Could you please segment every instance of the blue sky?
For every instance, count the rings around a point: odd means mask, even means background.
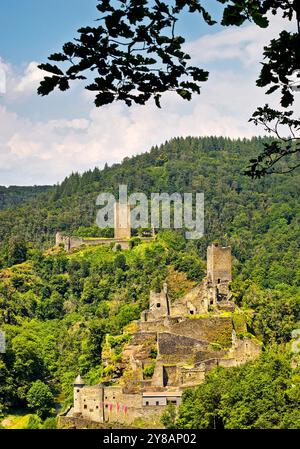
[[[10,61],[15,64],[19,64],[26,61],[46,58],[49,53],[55,50],[74,35],[74,31],[85,23],[90,23],[96,15],[95,0],[1,0],[0,37],[0,53],[2,58]]]
[[[91,24],[98,14],[96,8],[97,0],[1,0],[0,37],[0,54],[3,59],[8,59],[15,64],[37,59],[45,59],[52,52],[56,51],[68,40],[75,36],[75,31],[81,26]],[[188,40],[195,39],[208,31],[210,27],[205,26],[197,14],[184,13],[178,25],[178,32],[183,32]],[[219,18],[221,8],[215,6],[209,10]],[[214,31],[221,28],[217,25],[213,27]]]
[[[96,0],[0,0],[0,69],[6,73],[6,93],[0,96],[0,185],[23,185],[53,183],[58,182],[73,171],[81,172],[97,165],[101,168],[106,163],[120,162],[124,157],[146,151],[172,137],[191,135],[223,135],[233,137],[249,137],[259,132],[247,120],[259,102],[264,102],[263,93],[255,87],[263,46],[280,28],[277,20],[270,30],[257,31],[256,25],[248,24],[240,29],[205,26],[196,14],[184,14],[177,28],[187,39],[187,49],[191,52],[194,63],[211,72],[209,83],[204,83],[201,95],[188,104],[168,93],[163,101],[163,108],[159,111],[152,103],[145,107],[135,106],[129,109],[125,106],[117,104],[98,109],[94,108],[91,95],[78,84],[70,92],[63,94],[58,92],[45,98],[39,98],[35,92],[42,76],[36,65],[45,61],[49,54],[60,49],[62,44],[76,36],[76,31],[80,26],[92,24],[97,15]],[[212,0],[206,0],[212,13],[220,15],[220,7],[211,9]]]

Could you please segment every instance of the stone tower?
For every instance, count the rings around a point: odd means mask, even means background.
[[[115,239],[131,239],[131,216],[130,205],[126,203],[120,203],[116,202],[114,210],[114,235]]]
[[[207,248],[207,278],[209,283],[214,287],[215,287],[221,284],[228,284],[232,279],[232,266],[231,251],[231,247],[222,247],[217,244],[213,244]]]
[[[81,413],[81,406],[80,393],[81,389],[85,386],[85,384],[80,375],[78,375],[74,382],[74,413]]]
[[[168,295],[168,290],[167,285],[165,282],[163,285],[163,290],[159,293],[155,293],[157,292],[150,291],[150,301],[149,306],[150,314],[152,318],[157,319],[164,316],[169,316],[170,314],[170,309]]]
[[[154,321],[160,319],[164,317],[170,316],[170,306],[168,294],[168,288],[166,283],[164,283],[162,291],[158,293],[150,290],[149,309],[146,311],[142,312],[141,317],[141,321]]]

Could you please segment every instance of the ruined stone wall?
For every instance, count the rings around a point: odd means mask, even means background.
[[[58,246],[62,244],[64,244],[64,238],[62,234],[63,233],[57,232],[55,238],[55,242],[56,246]]]
[[[84,242],[83,238],[79,237],[70,237],[65,239],[68,239],[69,243],[67,242],[68,247],[69,245],[68,250],[69,250],[80,247],[80,246],[84,244]]]
[[[147,426],[151,428],[163,428],[162,424],[160,420],[162,415],[166,408],[162,406],[146,406],[135,410],[127,417],[127,421],[123,421],[132,426],[137,425],[135,424],[143,425],[143,427]]]
[[[176,363],[179,359],[181,363],[182,362],[187,361],[192,361],[193,356],[196,352],[201,350],[205,350],[208,346],[207,342],[202,342],[198,340],[191,338],[179,335],[172,333],[166,333],[158,333],[158,355],[160,359],[167,363]]]
[[[236,361],[236,364],[242,364],[255,359],[260,355],[261,351],[261,347],[258,342],[254,341],[250,338],[239,339],[234,337],[233,345],[229,352],[231,357]]]
[[[223,358],[218,361],[218,365],[223,367],[228,368],[237,366],[237,361],[233,358]]]
[[[156,362],[156,364],[152,378],[151,383],[152,386],[159,387],[163,387],[163,364],[159,362]]]
[[[76,248],[82,245],[92,246],[105,245],[109,245],[113,244],[115,246],[120,245],[122,249],[129,249],[129,243],[127,240],[121,239],[107,238],[91,239],[87,239],[75,237],[70,237],[70,249]]]
[[[216,360],[220,358],[225,356],[228,352],[228,350],[216,350],[214,351],[209,345],[208,350],[204,351],[198,351],[195,355],[195,363],[198,364],[202,362],[204,362],[205,366],[209,363],[213,363],[212,360]]]
[[[211,370],[213,368],[219,365],[219,358],[211,358],[206,360],[205,361],[201,363],[203,363],[205,367],[205,372],[207,372]]]
[[[140,332],[143,333],[152,333],[163,332],[169,329],[169,327],[165,325],[165,322],[163,318],[162,319],[155,321],[142,321],[138,322],[138,327]]]
[[[169,366],[163,366],[163,384],[165,387],[170,386],[174,386],[178,385],[178,370],[177,365],[171,365]]]
[[[148,345],[152,343],[155,344],[157,340],[157,332],[155,331],[145,331],[143,330],[142,332],[138,332],[134,334],[133,334],[132,338],[130,342],[130,345],[148,344]]]
[[[80,247],[83,243],[83,239],[80,237],[70,237],[64,236],[59,232],[57,232],[56,235],[56,246],[63,245],[65,250],[67,252],[74,248]]]
[[[89,420],[79,416],[59,416],[58,421],[58,428],[61,429],[118,429],[131,428],[127,425],[123,425],[119,423],[102,423]]]
[[[207,296],[203,283],[201,286],[197,286],[188,293],[181,298],[177,299],[171,305],[171,316],[181,316],[194,315],[208,312],[208,303]]]
[[[68,252],[74,249],[78,248],[83,245],[89,246],[108,245],[113,244],[115,250],[117,245],[120,245],[122,249],[129,249],[129,243],[128,239],[101,238],[88,239],[79,237],[73,237],[75,236],[69,237],[64,236],[60,233],[56,233],[56,245],[63,245],[66,252]],[[151,239],[147,239],[148,241],[153,240]]]
[[[232,321],[231,317],[219,317],[215,317],[199,318],[193,318],[185,320],[173,325],[171,328],[171,332],[180,335],[200,340],[204,340],[208,342],[213,342],[218,343],[225,347],[230,347],[232,340]]]
[[[217,297],[220,301],[220,299],[228,297],[230,293],[229,288],[228,282],[223,284],[218,284],[217,289]]]
[[[69,416],[60,416],[58,420],[58,428],[61,429],[131,429],[140,428],[142,423],[143,428],[163,428],[160,420],[165,408],[161,406],[148,406],[141,408],[131,408],[125,413],[120,414],[116,416],[111,416],[112,419],[104,422],[97,422],[83,417],[79,415]]]
[[[164,283],[164,290],[158,293],[151,291],[150,294],[149,305],[149,309],[144,316],[145,321],[155,321],[167,316],[170,314],[169,302],[167,292],[167,287]]]
[[[201,368],[197,368],[189,369],[181,368],[180,373],[180,383],[182,387],[188,387],[195,386],[200,384],[204,381],[205,377],[205,368],[203,367],[199,367]]]

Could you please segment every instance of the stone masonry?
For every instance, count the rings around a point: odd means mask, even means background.
[[[129,249],[129,241],[131,237],[131,214],[130,205],[116,202],[114,209],[114,238],[85,238],[73,236],[65,236],[60,232],[56,232],[56,246],[62,245],[67,253],[68,252],[84,245],[88,246],[107,245],[112,245],[114,249],[119,245],[122,249],[126,250]],[[153,240],[153,237],[142,237],[141,241],[149,241]]]
[[[121,358],[118,364],[116,374],[102,383],[94,386],[86,386],[79,375],[74,383],[74,406],[65,417],[73,420],[89,420],[93,422],[128,426],[143,425],[160,426],[160,418],[167,404],[179,405],[184,388],[197,386],[204,381],[206,373],[215,366],[231,367],[245,363],[258,357],[261,351],[261,345],[247,334],[238,339],[234,325],[233,314],[236,308],[232,300],[229,287],[231,279],[231,248],[212,245],[208,248],[207,269],[207,276],[202,283],[181,298],[171,303],[166,283],[160,293],[150,292],[149,310],[142,312],[140,320],[134,322],[134,331],[131,332],[130,339],[123,349]],[[107,338],[106,355],[102,354],[102,363],[107,366],[111,365],[110,355],[113,351],[109,346]],[[153,367],[152,375],[147,377],[147,367]],[[156,354],[153,359],[153,350]]]

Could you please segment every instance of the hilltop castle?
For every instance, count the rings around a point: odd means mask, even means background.
[[[73,236],[64,236],[62,232],[57,231],[55,242],[56,246],[63,246],[66,252],[69,252],[73,249],[79,248],[83,245],[91,246],[100,245],[112,245],[113,249],[118,246],[123,249],[129,249],[129,243],[131,236],[131,213],[130,206],[126,203],[120,203],[116,202],[114,206],[114,238],[85,238]],[[141,241],[151,241],[153,238],[153,234],[152,237],[142,237]]]
[[[74,382],[74,405],[61,419],[67,425],[77,426],[79,422],[111,423],[134,426],[138,421],[158,426],[161,415],[167,404],[172,403],[176,406],[180,404],[183,390],[188,387],[196,386],[202,383],[207,372],[214,366],[230,367],[239,365],[255,358],[260,354],[261,346],[256,340],[246,335],[246,323],[232,318],[236,315],[241,315],[233,302],[229,287],[232,276],[231,257],[231,248],[212,244],[207,251],[207,275],[203,282],[182,297],[172,302],[169,297],[167,283],[160,293],[150,292],[149,309],[142,312],[140,319],[132,324],[129,337],[123,347],[117,368],[117,374],[110,377],[109,381],[93,386],[87,386],[79,375]],[[108,336],[102,354],[102,363],[106,366],[110,366],[114,351]]]

